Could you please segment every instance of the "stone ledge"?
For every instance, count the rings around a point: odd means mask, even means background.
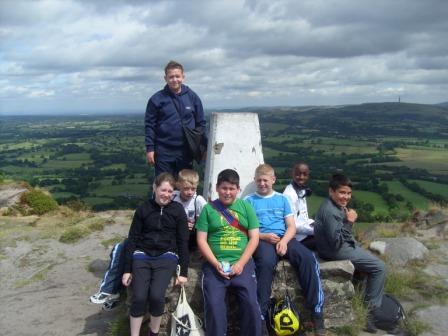
[[[335,261],[325,261],[319,260],[320,264],[322,281],[325,295],[325,303],[324,307],[326,327],[338,327],[350,324],[354,318],[351,302],[354,294],[354,288],[351,281],[354,271],[354,267],[351,262],[347,260]],[[278,264],[276,273],[273,284],[273,296],[277,293],[283,294],[285,286],[282,282],[283,277],[282,273],[284,266],[286,274],[286,288],[299,309],[304,320],[309,320],[310,312],[305,308],[300,286],[297,281],[295,273],[289,263],[286,261]],[[190,304],[197,315],[203,318],[203,300],[200,282],[202,261],[196,252],[191,257],[189,273],[189,280],[186,286],[187,297]],[[163,316],[162,326],[169,326],[171,312],[175,310],[179,293],[179,289],[170,284],[167,291],[166,304],[167,313]],[[237,304],[236,299],[231,293],[227,299],[227,307],[231,307],[228,312],[229,331],[234,331],[238,329],[235,322],[237,319]]]

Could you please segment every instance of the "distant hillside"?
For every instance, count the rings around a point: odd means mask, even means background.
[[[386,135],[403,136],[412,135],[418,137],[448,137],[448,110],[442,107],[434,105],[402,103],[367,103],[357,105],[300,107],[279,107],[246,109],[254,112],[258,112],[262,121],[280,123],[294,127],[318,130],[332,134]]]

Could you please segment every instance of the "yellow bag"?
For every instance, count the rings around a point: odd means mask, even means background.
[[[299,315],[290,298],[288,293],[281,299],[274,300],[271,304],[270,312],[270,316],[271,326],[275,333],[280,336],[293,335],[300,330],[300,319]]]

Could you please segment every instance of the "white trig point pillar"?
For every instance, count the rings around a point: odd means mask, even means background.
[[[213,200],[218,197],[215,188],[218,174],[225,169],[233,169],[237,171],[240,177],[241,198],[255,190],[255,186],[253,181],[255,168],[260,164],[264,163],[262,150],[261,137],[258,116],[256,113],[215,113],[211,114],[207,154],[207,159],[205,169],[203,196],[207,199]]]

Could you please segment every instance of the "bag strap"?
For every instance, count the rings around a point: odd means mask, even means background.
[[[194,221],[196,224],[197,216],[196,218],[197,214],[197,199],[198,195],[196,193],[194,200]]]
[[[289,293],[288,292],[286,283],[287,279],[285,267],[285,262],[283,258],[282,257],[282,262],[283,276],[284,280],[283,278],[283,284],[286,295],[289,296]]]
[[[222,215],[229,225],[240,231],[246,235],[248,237],[249,237],[248,230],[242,226],[239,222],[230,212],[222,203],[219,199],[217,199],[211,202],[210,201],[211,206],[219,213]]]
[[[182,126],[187,127],[184,123],[178,106],[176,103],[175,99],[173,99],[170,95],[170,98],[172,102],[175,107],[175,109],[179,117],[180,121],[182,125]]]

